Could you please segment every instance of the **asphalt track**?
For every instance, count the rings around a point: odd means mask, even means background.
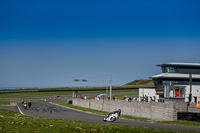
[[[180,126],[170,125],[164,124],[152,123],[142,122],[124,119],[117,119],[117,121],[113,122],[103,122],[103,116],[98,115],[89,113],[87,113],[75,110],[65,107],[60,106],[46,102],[42,102],[44,103],[32,103],[32,104],[31,108],[24,109],[24,108],[21,103],[18,103],[17,106],[0,106],[0,109],[5,109],[10,110],[17,111],[23,114],[31,116],[39,117],[54,118],[59,119],[72,120],[88,122],[92,122],[106,124],[117,124],[138,127],[157,128],[160,129],[179,130],[190,131],[199,131],[200,133],[200,127]]]

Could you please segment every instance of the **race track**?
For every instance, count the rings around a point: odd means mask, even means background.
[[[191,131],[200,131],[200,129],[199,127],[179,126],[163,124],[153,123],[142,122],[124,119],[117,119],[117,121],[113,122],[103,122],[103,116],[98,115],[74,110],[69,108],[60,106],[46,102],[41,102],[43,103],[36,102],[38,103],[32,103],[32,104],[31,108],[24,109],[24,108],[21,103],[17,103],[17,106],[0,106],[0,109],[6,109],[21,112],[22,114],[32,116],[39,117],[54,118],[59,119],[72,120],[88,122],[92,122],[106,124],[116,124],[132,126],[139,127],[157,128],[162,129],[178,130]]]

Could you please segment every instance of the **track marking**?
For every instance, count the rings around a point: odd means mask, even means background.
[[[50,104],[56,105],[64,108],[70,109],[76,111],[90,114],[102,116],[106,116],[104,115],[98,114],[90,112],[80,110],[68,107],[54,103],[50,102]]]
[[[16,104],[18,108],[18,109],[23,116],[24,114],[19,107],[17,103]]]

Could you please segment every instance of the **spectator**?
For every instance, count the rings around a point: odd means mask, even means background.
[[[198,101],[197,105],[196,103],[196,108],[200,108],[200,101]]]
[[[99,100],[99,96],[97,96],[95,100]]]
[[[143,102],[143,97],[140,97],[140,101]]]
[[[148,96],[145,95],[145,102],[148,102]]]
[[[145,98],[146,94],[144,97],[144,94],[142,98],[141,96],[141,101],[144,102],[145,100]]]
[[[107,99],[110,100],[110,99],[109,95]]]
[[[118,97],[115,97],[115,101],[119,100],[118,99]]]
[[[127,96],[126,96],[122,99],[125,100],[127,99]]]
[[[128,100],[130,103],[132,99],[130,96]]]
[[[115,101],[115,96],[113,94],[113,101]]]
[[[133,101],[137,101],[137,98],[135,97],[134,96]]]
[[[87,96],[84,96],[84,100],[88,99],[87,98]]]
[[[125,100],[126,101],[130,100],[129,99],[128,96]]]

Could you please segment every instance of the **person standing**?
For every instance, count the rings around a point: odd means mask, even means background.
[[[130,97],[129,96],[128,101],[131,102],[132,98]]]
[[[145,102],[148,102],[148,96],[145,95]]]
[[[196,103],[196,108],[200,108],[200,101],[198,101],[197,105]]]
[[[115,96],[113,94],[113,101],[115,101]]]

